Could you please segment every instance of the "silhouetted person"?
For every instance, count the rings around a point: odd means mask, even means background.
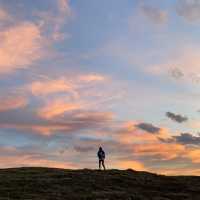
[[[104,162],[105,158],[105,153],[102,148],[103,147],[99,147],[99,149],[97,155],[99,159],[99,170],[101,170],[101,166],[103,166],[104,170],[106,169],[105,166]]]

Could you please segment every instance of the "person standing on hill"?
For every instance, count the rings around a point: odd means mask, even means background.
[[[104,171],[106,169],[105,166],[104,162],[105,158],[105,153],[103,149],[101,148],[103,147],[99,147],[99,149],[97,155],[99,159],[99,170],[101,170],[101,166],[103,166]]]

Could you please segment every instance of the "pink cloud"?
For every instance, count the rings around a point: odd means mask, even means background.
[[[71,93],[73,96],[78,98],[79,94],[78,95],[80,89],[80,93],[82,88],[82,87],[87,86],[88,83],[99,82],[99,81],[102,82],[106,80],[107,79],[103,76],[98,74],[90,74],[86,75],[82,75],[72,78],[74,79],[61,77],[55,79],[51,79],[47,77],[43,77],[46,79],[32,82],[30,85],[26,86],[26,89],[36,96],[44,96],[55,93]]]
[[[28,67],[36,61],[42,58],[43,57],[43,53],[42,49],[44,44],[44,41],[41,35],[41,32],[38,26],[32,23],[28,22],[25,22],[20,24],[6,28],[5,30],[1,30],[0,33],[1,42],[0,45],[0,73],[10,73],[16,70],[17,69],[27,68]]]
[[[77,92],[76,94],[74,86],[71,82],[67,81],[63,78],[58,78],[60,79],[50,80],[40,81],[36,81],[32,83],[28,87],[28,91],[29,89],[32,93],[32,94],[36,96],[53,94],[54,93],[65,92],[69,92],[75,94],[73,95],[77,95]]]
[[[71,13],[71,9],[69,4],[69,0],[57,0],[58,2],[58,7],[61,13],[68,15],[72,14]]]
[[[11,19],[11,17],[8,13],[7,11],[2,8],[0,8],[0,24],[2,21],[6,21]]]
[[[39,17],[40,20],[39,21],[40,27],[45,30],[47,29],[48,31],[50,27],[50,31],[51,29],[49,36],[50,36],[50,40],[53,40],[54,42],[58,42],[68,38],[70,37],[70,34],[68,33],[63,33],[62,30],[63,26],[70,20],[73,15],[73,13],[68,0],[58,0],[54,1],[56,2],[55,6],[57,7],[57,11],[58,11],[56,14],[49,10],[44,11],[40,12],[36,12],[35,15]]]
[[[26,106],[28,102],[27,103],[27,98],[26,98],[22,96],[17,96],[9,95],[11,96],[1,97],[0,98],[0,111],[4,111],[11,110],[19,108],[24,107]]]

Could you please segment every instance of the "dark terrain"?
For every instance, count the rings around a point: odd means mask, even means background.
[[[100,171],[83,169],[85,170],[71,170],[44,168],[20,168],[16,169],[0,169],[0,200],[13,200],[17,199],[24,200],[96,200],[170,200],[200,200],[200,177],[190,176],[173,177],[157,175],[145,172],[139,172],[131,170],[116,170]]]

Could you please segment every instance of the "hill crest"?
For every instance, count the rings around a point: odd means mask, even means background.
[[[25,167],[21,168],[0,169],[0,200],[6,199],[13,200],[17,199],[30,200],[83,200],[136,200],[200,200],[200,177],[196,176],[167,176],[154,174],[147,172],[140,172],[132,170],[115,170],[117,169],[103,171],[86,169],[80,169],[76,170],[68,169],[46,168],[40,167],[35,168],[31,167],[28,168]]]

